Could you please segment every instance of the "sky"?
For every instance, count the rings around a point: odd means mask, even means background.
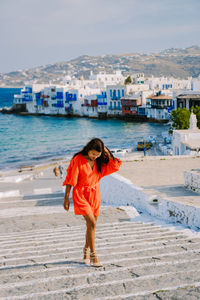
[[[199,15],[200,7],[200,0],[80,0],[0,0],[0,34],[1,38],[0,73],[4,73],[21,69],[28,69],[30,68],[62,61],[67,61],[82,55],[98,55],[131,53],[135,52],[146,53],[157,52],[171,48],[188,47],[192,45],[196,45],[200,46],[200,19]]]

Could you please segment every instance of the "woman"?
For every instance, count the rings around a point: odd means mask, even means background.
[[[100,201],[101,203],[100,192],[100,186],[99,182],[102,177],[118,171],[121,165],[121,160],[113,157],[113,156],[109,149],[105,147],[103,142],[99,138],[94,138],[79,152],[74,155],[67,170],[67,175],[63,185],[66,185],[66,188],[64,200],[64,209],[68,211],[70,206],[69,195],[72,186],[73,188],[73,200],[75,215],[83,215],[86,221],[87,230],[86,231],[86,238],[83,258],[85,263],[97,267],[103,266],[100,262],[95,251],[95,231],[97,219],[99,215]]]

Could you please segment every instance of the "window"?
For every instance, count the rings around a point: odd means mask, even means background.
[[[120,98],[120,90],[118,88],[118,98]]]

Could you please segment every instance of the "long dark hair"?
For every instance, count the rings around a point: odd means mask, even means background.
[[[97,167],[98,172],[101,172],[101,169],[103,164],[108,164],[109,160],[108,154],[105,152],[104,147],[105,147],[104,144],[102,140],[98,138],[94,138],[88,142],[83,148],[82,150],[74,154],[73,158],[78,155],[81,154],[84,156],[87,156],[89,151],[92,150],[96,150],[97,152],[101,152],[101,156],[96,159]],[[110,150],[106,147],[109,153],[111,158],[114,160],[116,159],[114,157]]]

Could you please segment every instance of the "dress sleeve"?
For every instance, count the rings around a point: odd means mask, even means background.
[[[109,160],[108,164],[104,164],[102,167],[101,176],[102,177],[106,176],[115,172],[118,171],[122,163],[123,162],[119,159],[117,158],[116,157],[114,161],[112,158],[109,158]]]
[[[67,174],[65,179],[62,185],[64,186],[68,184],[74,187],[74,185],[75,187],[78,181],[79,169],[79,162],[78,164],[79,160],[77,156],[73,158],[70,163],[67,169]]]

